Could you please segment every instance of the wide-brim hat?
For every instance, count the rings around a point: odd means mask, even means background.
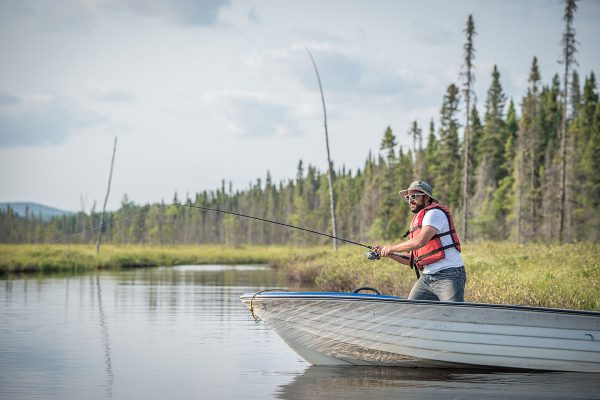
[[[439,202],[432,194],[432,187],[427,182],[419,181],[415,181],[410,184],[410,186],[405,190],[401,190],[399,191],[399,195],[403,198],[407,195],[410,190],[419,191],[425,194],[434,200],[434,201]]]

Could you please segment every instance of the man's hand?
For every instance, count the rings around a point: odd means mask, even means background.
[[[377,245],[378,246],[373,246],[372,250],[379,254],[382,257],[388,257],[391,252],[391,248],[389,246],[385,246]]]

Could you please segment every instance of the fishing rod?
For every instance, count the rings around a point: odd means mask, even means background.
[[[224,214],[232,215],[274,224],[291,228],[319,235],[338,240],[368,249],[365,256],[370,260],[379,260],[381,257],[373,246],[368,245],[347,239],[314,230],[301,227],[281,222],[230,211],[194,205],[188,204],[173,203],[171,204],[164,204],[158,205],[158,209],[170,206],[185,207]],[[50,243],[56,243],[90,232],[104,229],[107,227],[151,212],[154,208],[150,208],[149,210],[140,212],[130,216],[114,221],[107,223],[103,223],[99,226],[73,234],[65,236]],[[405,255],[396,253],[391,254],[410,261],[410,266],[414,269],[418,280],[420,276],[417,268],[413,266],[411,258]]]
[[[319,235],[349,243],[369,249],[366,254],[367,258],[371,260],[378,260],[382,257],[375,251],[373,246],[368,245],[361,243],[336,236],[313,230],[289,224],[267,219],[229,211],[212,208],[186,204],[173,203],[172,205],[177,206],[186,207],[209,211],[213,212],[226,214],[262,221],[300,230]],[[391,253],[397,256],[408,260],[410,257],[396,253]]]
[[[261,221],[275,224],[292,228],[308,232],[319,235],[338,240],[359,246],[367,248],[372,251],[373,247],[365,244],[359,243],[354,241],[309,229],[289,224],[276,221],[253,216],[243,214],[239,213],[206,207],[192,205],[186,204],[181,204],[175,203],[172,205],[199,209],[209,211],[237,216]]]
[[[185,207],[224,214],[232,215],[274,224],[291,228],[319,235],[338,240],[369,249],[369,250],[366,254],[368,259],[373,260],[380,259],[379,255],[372,246],[336,236],[314,230],[301,227],[277,221],[267,219],[230,211],[207,207],[188,204],[173,203],[169,204],[158,205],[158,208],[161,208],[170,206]],[[128,217],[102,224],[101,226],[96,227],[80,232],[68,235],[56,240],[50,243],[56,243],[87,233],[104,229],[109,226],[146,214],[152,211],[154,209],[148,209],[150,210],[140,212]]]

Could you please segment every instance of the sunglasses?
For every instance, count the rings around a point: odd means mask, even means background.
[[[404,196],[404,200],[408,203],[411,201],[415,201],[416,200],[418,196],[424,196],[427,194],[423,194],[422,193],[418,194],[413,194]]]

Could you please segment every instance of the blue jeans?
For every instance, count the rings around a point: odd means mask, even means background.
[[[466,273],[464,267],[457,267],[444,269],[432,275],[422,274],[413,287],[409,295],[409,300],[431,300],[455,302],[460,302],[464,301],[464,286],[466,282]]]

